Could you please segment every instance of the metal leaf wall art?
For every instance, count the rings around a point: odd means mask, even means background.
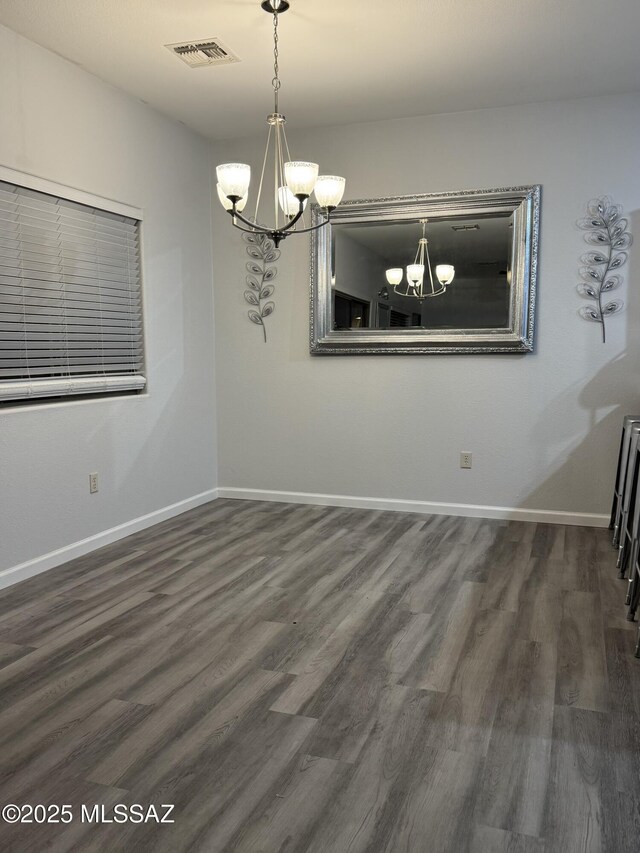
[[[263,234],[254,234],[244,233],[243,238],[247,245],[246,250],[251,260],[246,265],[248,272],[246,283],[249,289],[244,291],[244,298],[252,307],[248,312],[249,321],[262,327],[265,344],[267,340],[266,329],[264,321],[275,309],[275,302],[268,301],[276,289],[272,283],[277,274],[277,269],[273,264],[280,258],[280,250],[276,248],[272,240]]]
[[[580,270],[582,280],[578,286],[578,291],[586,298],[594,300],[595,304],[582,307],[579,312],[585,320],[600,323],[602,330],[602,342],[606,342],[605,318],[621,311],[624,305],[621,299],[609,299],[609,294],[621,286],[624,277],[616,272],[624,265],[628,257],[626,251],[632,242],[632,236],[627,232],[628,222],[622,215],[622,207],[613,203],[607,196],[590,201],[587,207],[588,216],[579,221],[578,225],[587,232],[584,236],[585,241],[594,248],[582,256],[581,260],[584,265]]]

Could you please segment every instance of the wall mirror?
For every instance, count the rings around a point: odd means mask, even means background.
[[[313,231],[311,273],[311,354],[527,353],[533,349],[540,197],[539,185],[514,188],[343,202],[333,213],[331,226]],[[313,225],[320,221],[319,209],[312,210]]]

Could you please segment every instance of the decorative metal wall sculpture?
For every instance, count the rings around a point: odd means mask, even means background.
[[[607,294],[621,286],[624,277],[612,271],[622,268],[628,257],[625,251],[632,243],[632,236],[627,232],[628,221],[622,217],[622,207],[613,203],[607,196],[590,201],[587,208],[588,216],[579,221],[578,225],[589,232],[583,236],[586,242],[599,248],[584,254],[581,259],[585,266],[579,271],[583,280],[578,286],[579,292],[584,296],[595,301],[596,305],[589,305],[580,309],[580,315],[587,320],[600,323],[602,330],[602,341],[606,343],[605,318],[621,311],[624,304],[619,298],[606,301]]]
[[[248,244],[246,250],[251,260],[246,265],[249,273],[246,278],[246,283],[250,289],[244,291],[244,297],[247,302],[254,307],[248,311],[248,316],[251,322],[262,327],[265,344],[267,340],[264,319],[274,312],[275,306],[273,301],[264,302],[274,293],[275,288],[272,282],[277,274],[277,269],[273,264],[280,258],[280,250],[276,248],[274,242],[264,234],[253,234],[245,233],[242,238]]]

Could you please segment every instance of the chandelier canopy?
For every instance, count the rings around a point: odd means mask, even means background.
[[[402,285],[404,272],[402,268],[391,268],[386,270],[386,281],[394,287],[394,291],[400,295],[414,297],[420,300],[444,294],[447,286],[454,280],[455,270],[451,264],[440,264],[436,266],[435,271],[438,287],[434,281],[429,254],[428,243],[426,236],[426,230],[427,218],[420,221],[422,228],[422,233],[418,242],[418,246],[414,262],[406,266],[406,283],[403,290]],[[428,270],[429,280],[425,283],[425,270]]]
[[[318,175],[319,167],[316,163],[292,160],[284,128],[286,120],[279,110],[279,94],[281,83],[279,76],[278,17],[290,7],[288,0],[265,0],[260,4],[262,8],[273,15],[274,71],[272,82],[274,94],[274,111],[267,116],[268,135],[256,200],[253,219],[246,218],[241,214],[247,203],[251,172],[249,164],[233,163],[218,165],[216,170],[218,197],[225,210],[230,214],[234,226],[244,232],[265,234],[273,240],[276,246],[291,233],[305,233],[324,226],[330,221],[331,213],[341,201],[345,188],[345,178],[332,175]],[[258,212],[269,154],[272,149],[274,185],[274,227],[265,227],[258,223]],[[318,204],[326,212],[326,218],[313,227],[297,227],[312,192]]]

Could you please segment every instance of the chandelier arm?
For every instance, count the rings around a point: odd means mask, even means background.
[[[317,230],[322,227],[330,223],[331,219],[330,220],[330,213],[327,218],[321,222],[315,225],[302,229],[296,231],[296,234],[301,234],[306,233]]]
[[[435,291],[432,272],[429,252],[428,247],[428,241],[425,245],[426,253],[426,259],[429,272],[429,276],[430,280],[432,295],[435,295]]]
[[[280,148],[281,140],[280,136],[281,128],[281,123],[277,122],[275,126],[274,151],[274,219],[276,226],[276,230],[279,230],[280,219],[279,218],[279,191],[280,183],[283,182],[283,174],[281,166],[281,157]],[[274,3],[273,18],[273,37],[274,75],[272,79],[272,83],[274,95],[274,116],[279,115],[279,91],[281,87],[281,82],[279,76],[279,65],[278,10]]]
[[[278,188],[281,186],[287,188],[287,185],[285,177],[283,144],[283,137],[286,141],[286,134],[283,123],[278,125],[277,132],[278,144],[276,170],[279,170]],[[287,196],[287,189],[285,189],[285,199]]]
[[[234,220],[237,218],[251,229],[246,233],[258,233],[270,235],[279,234],[286,236],[286,234],[296,223],[302,215],[304,209],[301,203],[300,209],[296,215],[289,223],[281,228],[271,228],[262,226],[243,217],[241,213],[236,210],[230,209],[226,211],[232,218],[234,226],[241,230],[246,231],[246,229],[240,228]],[[329,220],[326,221],[321,224],[326,224]]]
[[[283,124],[282,129],[282,139],[284,140],[283,155],[286,155],[287,161],[291,161],[293,159],[290,152],[287,138],[285,129]],[[306,225],[304,213],[304,208],[301,216],[303,226]],[[283,184],[287,185],[284,179],[284,164],[282,164],[282,168]],[[302,230],[296,233],[304,233]]]
[[[278,204],[279,200],[278,196],[279,192],[279,177],[280,149],[280,126],[276,124],[275,133],[275,146],[274,181],[274,219],[276,228],[279,228],[279,213]]]
[[[255,218],[257,221],[258,215],[258,211],[262,190],[265,171],[269,152],[272,129],[271,123],[269,126],[268,136],[265,151],[258,190],[255,211]]]
[[[237,211],[234,212],[232,208],[226,211],[232,218],[234,227],[239,228],[237,229],[249,233],[268,234],[272,233],[273,229],[266,228],[251,221],[245,218]],[[241,228],[235,220],[238,219],[250,228],[247,229]]]
[[[300,206],[297,213],[288,223],[278,230],[281,232],[287,232],[291,230],[299,220],[303,214],[304,208],[303,202],[300,202]]]
[[[288,142],[285,130],[283,126],[283,131],[284,147],[288,162],[289,161],[293,159],[290,153]]]

